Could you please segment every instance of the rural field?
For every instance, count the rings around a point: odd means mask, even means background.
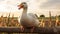
[[[38,33],[43,34],[50,34],[48,33],[55,34],[60,34],[60,15],[58,16],[53,16],[45,17],[44,15],[40,15],[40,17],[39,17],[35,14],[38,19],[40,23],[39,27],[35,27],[33,33],[30,32],[30,29],[26,29],[22,32],[20,28],[22,25],[19,23],[18,18],[19,17],[13,17],[15,16],[10,17],[10,13],[8,17],[3,17],[3,14],[0,18],[0,34],[40,34]]]

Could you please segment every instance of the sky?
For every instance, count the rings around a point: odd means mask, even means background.
[[[22,12],[22,8],[21,10],[18,10],[17,4],[18,5],[22,2],[26,2],[28,5],[28,10],[27,8],[29,14],[30,13],[37,14],[38,16],[42,14],[46,16],[49,16],[49,11],[51,11],[52,16],[55,16],[60,14],[60,0],[0,0],[0,15],[4,14],[2,15],[7,16],[10,12],[11,15],[14,14],[14,16],[19,16],[17,17],[21,16]]]

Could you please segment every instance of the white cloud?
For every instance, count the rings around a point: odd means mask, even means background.
[[[60,9],[60,7],[57,6],[60,6],[60,0],[48,0],[48,1],[43,3],[40,7],[44,9]]]
[[[45,14],[46,16],[49,15],[48,12],[49,10],[53,10],[54,13],[54,10],[56,10],[55,13],[55,15],[58,13],[57,10],[59,11],[60,7],[60,0],[0,0],[1,1],[0,4],[1,9],[0,7],[0,13],[1,11],[4,12],[11,12],[9,11],[14,12],[20,12],[21,13],[23,11],[17,9],[19,8],[16,6],[22,2],[27,2],[28,6],[28,13],[35,13],[40,15],[41,14]],[[55,7],[56,9],[54,9]]]

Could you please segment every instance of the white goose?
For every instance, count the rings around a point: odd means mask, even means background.
[[[19,9],[23,8],[23,12],[21,18],[21,23],[23,27],[28,28],[32,28],[31,31],[35,28],[33,27],[38,27],[39,25],[39,21],[35,15],[31,13],[27,14],[27,7],[28,9],[27,4],[26,2],[22,2],[19,6],[18,4]]]

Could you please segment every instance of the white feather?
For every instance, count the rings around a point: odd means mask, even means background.
[[[24,4],[23,11],[21,18],[21,24],[26,27],[30,27],[34,26],[38,27],[39,25],[39,21],[36,16],[32,13],[27,14],[27,4],[26,3],[22,3],[23,6]]]

